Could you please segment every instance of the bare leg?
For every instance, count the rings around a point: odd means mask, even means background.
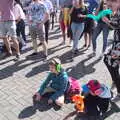
[[[19,43],[17,39],[18,38],[11,38],[15,47],[16,53],[18,55],[20,55]]]
[[[48,54],[47,48],[47,44],[46,41],[42,41],[43,49],[45,56],[49,55]]]
[[[4,37],[3,40],[7,49],[8,53],[11,54],[12,54],[12,52],[9,39],[8,37]]]

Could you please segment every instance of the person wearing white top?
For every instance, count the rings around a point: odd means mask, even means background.
[[[25,20],[24,22],[25,18],[25,15],[22,8],[20,0],[15,0],[14,9],[14,14],[16,22],[17,29],[16,30],[18,39],[19,39],[20,47],[21,49],[24,45],[25,46],[26,39],[25,30]],[[22,36],[22,39],[19,37]]]

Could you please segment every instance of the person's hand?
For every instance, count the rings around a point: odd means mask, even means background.
[[[114,55],[112,55],[112,58],[115,59],[120,58],[118,56]]]
[[[85,18],[87,16],[85,15],[79,14],[78,17],[81,18]]]
[[[52,98],[51,100],[50,98],[48,101],[48,104],[52,104],[53,102]]]
[[[110,23],[110,21],[107,17],[103,17],[102,20],[102,21],[106,23]]]
[[[34,95],[36,95],[36,101],[40,101],[42,97],[38,92]]]

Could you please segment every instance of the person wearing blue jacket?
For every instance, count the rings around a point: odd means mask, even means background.
[[[48,104],[52,104],[54,101],[58,106],[62,106],[64,103],[64,95],[68,88],[68,76],[67,74],[62,67],[61,64],[60,60],[57,58],[52,59],[49,63],[49,65],[50,73],[48,75],[48,76],[44,82],[42,84],[40,88],[36,94],[35,93],[36,97],[36,101],[40,101],[43,95],[47,93],[53,92],[53,93],[48,100]]]

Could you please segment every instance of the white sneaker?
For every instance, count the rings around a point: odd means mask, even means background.
[[[113,102],[117,102],[120,101],[120,93],[118,94],[116,94],[118,95],[114,97],[110,100]]]

